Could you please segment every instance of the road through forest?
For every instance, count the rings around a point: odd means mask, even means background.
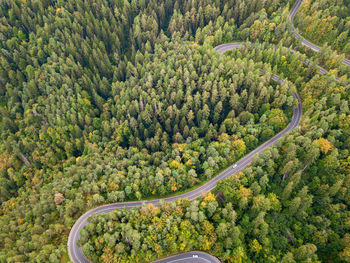
[[[261,153],[267,148],[275,144],[280,138],[291,130],[298,126],[302,113],[301,101],[298,94],[295,92],[294,97],[299,101],[298,105],[293,110],[293,115],[291,121],[286,128],[235,163],[238,165],[234,168],[231,166],[206,183],[191,191],[175,196],[147,201],[140,201],[113,203],[97,207],[86,212],[78,219],[71,229],[68,239],[68,252],[71,261],[75,263],[87,263],[89,261],[82,252],[81,248],[77,244],[77,242],[80,238],[80,232],[84,226],[88,223],[88,219],[91,215],[101,213],[107,213],[125,207],[129,209],[135,207],[150,203],[157,205],[160,200],[167,202],[171,202],[181,198],[188,198],[189,200],[193,200],[199,197],[203,194],[215,188],[218,182],[234,174],[243,170],[250,165],[255,155]],[[200,252],[187,252],[156,261],[153,263],[169,263],[173,262],[182,263],[186,262],[197,263],[216,263],[220,262],[218,259],[206,253]],[[236,43],[222,44],[213,48],[221,54],[227,51],[242,45],[238,42]],[[289,15],[292,22],[303,0],[297,0],[294,5]],[[303,39],[301,43],[309,47],[318,53],[321,48],[304,39]],[[279,76],[272,74],[271,79],[282,84],[283,80]],[[297,39],[303,37],[297,32],[293,26],[294,35]],[[326,70],[320,67],[318,71],[322,74],[327,74]],[[344,59],[343,63],[350,66],[350,61],[345,59]],[[265,74],[262,70],[260,74]],[[291,52],[295,52],[293,49]]]

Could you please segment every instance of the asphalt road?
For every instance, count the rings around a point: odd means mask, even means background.
[[[289,16],[291,20],[293,26],[294,36],[297,38],[302,38],[302,45],[306,46],[317,52],[319,52],[321,48],[318,46],[312,43],[301,36],[294,27],[293,22],[294,22],[294,18],[299,9],[301,4],[304,1],[302,0],[296,0],[296,1],[290,12]],[[343,62],[344,65],[350,66],[350,60],[346,59],[344,59]]]
[[[206,253],[201,252],[197,251],[193,251],[189,252],[176,255],[161,259],[161,260],[154,261],[154,263],[189,263],[187,262],[196,263],[220,263],[220,261],[216,258]]]
[[[140,206],[144,203],[151,203],[157,205],[160,200],[171,202],[181,198],[188,198],[189,200],[193,200],[205,193],[215,188],[218,182],[234,174],[243,170],[251,164],[255,155],[262,152],[267,148],[273,145],[286,133],[298,126],[302,113],[301,101],[297,93],[293,95],[299,102],[298,106],[293,111],[292,119],[286,128],[248,154],[237,162],[236,163],[238,167],[234,168],[231,166],[203,185],[193,190],[186,193],[171,197],[158,199],[149,201],[142,201],[115,203],[105,205],[89,210],[79,218],[71,229],[68,239],[68,252],[71,261],[75,263],[85,263],[89,262],[77,244],[80,237],[80,230],[88,223],[88,219],[91,215],[101,213],[107,213],[125,207],[129,209],[133,207]],[[182,263],[215,263],[220,262],[218,259],[206,253],[200,252],[187,252],[156,261],[156,263],[169,263],[173,262]],[[220,53],[239,47],[241,45],[238,41],[237,43],[222,44],[214,48],[216,50]],[[297,0],[290,13],[290,18],[292,22],[303,0]],[[304,39],[303,38],[302,44],[309,47],[318,53],[321,48]],[[270,78],[277,82],[283,83],[284,80],[275,75]],[[302,37],[293,27],[295,38]],[[327,74],[326,70],[320,67],[319,70],[321,74]],[[350,61],[345,59],[343,63],[350,66]],[[265,73],[260,70],[261,75]],[[293,50],[290,52],[294,53],[297,52]],[[307,61],[308,65],[311,62]]]
[[[181,198],[188,198],[189,200],[193,200],[199,197],[203,194],[215,188],[218,182],[236,173],[241,171],[251,164],[253,158],[256,154],[261,153],[267,148],[273,145],[285,134],[296,127],[299,123],[302,113],[301,101],[297,93],[293,95],[299,102],[298,106],[293,111],[292,119],[286,128],[235,163],[238,165],[234,168],[231,166],[206,183],[191,191],[176,196],[148,201],[141,201],[114,203],[105,205],[89,210],[78,219],[71,229],[68,239],[68,251],[71,261],[78,263],[84,263],[89,262],[77,244],[80,237],[80,230],[88,223],[88,219],[91,215],[101,213],[107,213],[125,207],[129,209],[133,207],[140,206],[144,203],[146,204],[151,203],[157,205],[160,200],[171,202]],[[217,259],[213,260],[213,257],[208,254],[200,253],[201,257],[193,258],[193,252],[190,252],[175,256],[176,259],[172,259],[169,261],[159,261],[162,262],[186,262],[197,262],[206,263],[210,262],[212,263],[219,262]],[[221,53],[239,47],[241,43],[232,43],[230,44],[225,44],[215,47],[215,50]],[[279,78],[277,75],[272,75],[270,78],[277,82],[283,83],[284,80]],[[262,70],[260,73],[265,74]]]

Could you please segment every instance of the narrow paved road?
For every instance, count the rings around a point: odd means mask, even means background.
[[[189,263],[187,262],[196,263],[220,263],[220,261],[216,258],[206,253],[202,252],[195,251],[191,251],[191,252],[184,253],[172,256],[159,260],[152,262],[155,263]]]
[[[101,213],[107,213],[125,207],[129,209],[133,207],[140,206],[144,203],[151,203],[157,205],[160,200],[171,202],[181,198],[188,198],[189,200],[193,200],[199,197],[203,193],[207,192],[215,188],[218,182],[236,173],[241,171],[251,164],[253,158],[256,154],[261,153],[267,148],[273,145],[286,133],[298,126],[302,113],[301,101],[297,93],[293,95],[299,102],[298,106],[293,111],[293,116],[291,121],[286,128],[277,134],[272,138],[236,162],[237,166],[235,169],[231,166],[203,185],[189,192],[168,198],[164,198],[148,201],[141,201],[117,203],[108,204],[89,210],[79,218],[71,229],[68,239],[68,251],[71,261],[75,263],[88,263],[89,261],[82,252],[80,247],[76,244],[80,237],[80,230],[88,223],[88,219],[91,215]],[[180,263],[184,262],[199,263],[216,263],[220,262],[218,259],[206,253],[200,252],[189,252],[169,257],[155,262],[156,263],[168,263],[175,262]],[[221,54],[227,51],[242,45],[238,42],[236,43],[223,44],[213,48]],[[290,13],[290,18],[292,22],[303,0],[297,0]],[[321,48],[304,39],[303,38],[302,44],[309,47],[318,53]],[[284,80],[275,75],[271,75],[271,80],[282,83]],[[327,74],[326,70],[320,67],[318,71],[322,74]],[[293,27],[295,37],[297,38],[302,37]],[[350,66],[350,60],[344,59],[343,63]],[[261,75],[265,73],[260,70]],[[293,50],[290,52],[294,53],[297,52]],[[307,61],[308,65],[311,61]]]
[[[304,0],[296,0],[296,1],[290,12],[289,17],[291,21],[293,26],[294,36],[297,38],[302,38],[302,45],[306,46],[317,52],[319,52],[321,48],[318,46],[303,38],[297,31],[294,27],[294,18],[300,7],[303,1]],[[343,62],[344,65],[350,66],[350,60],[346,59],[344,59]]]
[[[80,237],[80,230],[88,223],[88,219],[91,215],[101,213],[107,213],[124,207],[129,208],[140,206],[144,203],[146,204],[151,203],[157,205],[160,200],[171,202],[181,198],[188,198],[189,200],[193,200],[201,196],[202,193],[205,193],[215,188],[218,182],[236,173],[241,171],[251,164],[253,158],[256,154],[261,153],[267,148],[273,145],[285,134],[296,127],[299,123],[302,113],[301,101],[297,93],[293,95],[299,102],[298,106],[294,108],[292,119],[286,128],[248,154],[237,162],[236,161],[237,167],[234,168],[231,166],[203,185],[193,190],[186,193],[171,197],[152,200],[150,201],[141,201],[114,203],[105,205],[89,210],[79,218],[71,229],[68,240],[68,251],[71,261],[78,263],[84,263],[89,262],[77,244]],[[210,262],[212,263],[219,262],[209,259],[214,257],[201,252],[201,255],[207,255],[207,258],[198,257],[189,259],[187,253],[175,257],[186,258],[186,262],[203,262],[201,263]],[[216,46],[215,50],[222,54],[226,51],[239,47],[241,43],[232,43]],[[277,82],[283,83],[285,81],[276,75],[272,75],[270,78]],[[163,262],[176,262],[174,261],[160,261]],[[261,75],[265,73],[260,70]]]

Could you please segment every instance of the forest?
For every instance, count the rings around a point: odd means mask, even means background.
[[[322,0],[304,0],[295,19],[295,23],[298,28],[303,34],[307,38],[318,44],[322,45],[326,44],[336,50],[345,54],[349,59],[350,55],[350,0],[344,0],[330,1]]]
[[[302,85],[299,91],[304,100],[304,110],[307,114],[304,118],[299,128],[274,147],[260,155],[248,169],[219,183],[213,194],[210,193],[197,201],[191,202],[185,200],[170,204],[164,203],[158,208],[150,205],[130,210],[118,210],[109,214],[103,214],[93,217],[82,232],[81,243],[84,254],[96,262],[146,262],[181,251],[200,250],[209,252],[217,256],[224,262],[323,262],[330,260],[337,262],[349,262],[349,235],[350,167],[349,150],[350,136],[349,93],[345,87],[326,76],[322,77],[317,75],[308,81],[299,80]],[[243,56],[256,50],[262,51],[263,45],[255,45],[245,49],[233,51],[233,56]],[[308,69],[303,70],[299,64],[301,74],[308,75]]]
[[[67,250],[67,240],[71,227],[83,213],[94,207],[109,203],[163,197],[192,189],[210,179],[286,127],[292,116],[292,109],[297,103],[292,94],[297,91],[302,99],[303,115],[300,125],[272,147],[260,154],[248,168],[219,183],[215,189],[195,201],[181,200],[156,206],[151,205],[94,216],[82,231],[79,245],[86,256],[95,262],[149,262],[168,255],[194,250],[207,252],[226,262],[350,262],[350,135],[349,84],[350,68],[341,64],[343,56],[335,50],[348,54],[348,3],[344,0],[331,5],[327,2],[305,0],[295,19],[295,26],[315,43],[328,45],[319,53],[313,53],[294,38],[288,16],[293,0],[274,1],[254,0],[165,0],[94,0],[88,1],[76,0],[0,1],[0,262],[70,262]],[[324,30],[322,43],[313,33],[326,16],[333,17],[331,31]],[[213,47],[219,44],[242,41],[241,47],[220,55]],[[286,80],[283,84],[270,80],[271,74],[277,74]],[[330,73],[320,76],[317,64],[327,68]],[[291,47],[299,52],[290,53]]]

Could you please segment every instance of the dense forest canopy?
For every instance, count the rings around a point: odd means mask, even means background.
[[[216,24],[219,28],[226,19],[239,20],[240,11],[245,10],[245,17],[264,5],[262,1],[254,1],[246,6],[245,2],[235,1],[225,3],[206,1],[170,1],[163,3],[140,1],[98,1],[89,3],[85,1],[29,1],[24,3],[19,1],[2,1],[1,8],[2,39],[1,44],[1,101],[2,145],[3,151],[11,161],[11,175],[4,176],[7,185],[3,191],[13,194],[26,182],[27,177],[33,178],[35,173],[42,169],[56,169],[72,156],[77,157],[82,156],[89,143],[97,141],[102,142],[102,137],[110,138],[111,134],[102,134],[103,129],[108,133],[107,125],[114,129],[118,120],[110,121],[109,117],[112,110],[116,83],[130,77],[137,66],[143,60],[144,52],[153,53],[157,41],[164,41],[161,36],[165,33],[179,32],[183,27],[182,22],[195,30],[199,25]],[[207,10],[199,13],[198,21],[189,21],[172,17],[173,12],[189,16],[190,10]],[[226,34],[232,40],[234,27],[231,30],[227,24]],[[238,6],[242,6],[234,12],[227,6]],[[222,41],[222,35],[217,41]]]
[[[303,34],[306,37],[316,43],[322,45],[326,43],[335,49],[346,54],[349,59],[350,55],[350,0],[344,0],[330,1],[324,0],[304,0],[295,20],[297,26]]]
[[[297,89],[303,99],[304,117],[300,126],[275,147],[268,150],[243,172],[220,183],[215,191],[195,202],[183,200],[172,204],[119,211],[95,217],[82,233],[81,245],[86,256],[96,261],[109,262],[154,260],[158,257],[194,249],[208,251],[224,261],[289,262],[350,261],[349,211],[350,197],[349,157],[350,135],[349,86],[344,84],[350,69],[340,65],[338,55],[326,49],[318,55],[308,53],[315,63],[307,67],[306,56],[300,53],[290,54],[289,47],[305,51],[289,30],[288,12],[294,1],[234,0],[223,1],[195,0],[159,0],[27,1],[0,1],[0,262],[67,262],[67,236],[76,219],[87,210],[100,204],[162,196],[191,188],[212,177],[284,128],[290,120],[295,100],[292,95]],[[234,41],[247,41],[240,48],[221,55],[213,49],[214,45]],[[335,70],[325,76],[318,76],[316,62]],[[283,84],[277,84],[269,79],[273,72],[288,80]],[[335,13],[344,27],[338,27],[337,36],[346,33],[345,17]],[[346,53],[346,44],[338,47]],[[157,229],[151,227],[158,222]]]
[[[172,205],[162,204],[160,208],[150,206],[139,209],[116,211],[106,215],[102,214],[92,218],[82,232],[81,244],[84,253],[96,262],[110,262],[127,260],[148,261],[180,251],[197,250],[207,251],[229,262],[323,262],[331,259],[335,262],[347,262],[349,249],[349,208],[350,195],[349,124],[349,89],[327,77],[315,76],[301,86],[300,93],[304,99],[304,110],[307,114],[298,130],[294,131],[276,146],[260,155],[250,168],[220,183],[215,191],[216,197],[210,194],[195,202],[178,202]],[[264,47],[255,45],[249,51]],[[232,51],[238,57],[243,51]]]

